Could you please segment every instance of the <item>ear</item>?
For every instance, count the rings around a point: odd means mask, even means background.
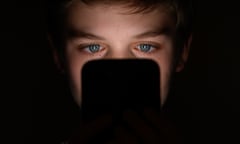
[[[62,64],[60,60],[60,56],[58,52],[53,43],[53,42],[52,38],[50,34],[47,35],[49,45],[50,45],[51,50],[54,62],[56,66],[60,73],[64,73],[64,70]]]
[[[191,34],[186,42],[185,42],[183,50],[179,60],[176,68],[176,72],[178,72],[182,71],[184,67],[186,62],[187,62],[188,57],[190,48],[192,41],[192,34]]]

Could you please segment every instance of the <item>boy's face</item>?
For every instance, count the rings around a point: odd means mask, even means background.
[[[67,27],[68,33],[67,37],[66,54],[67,61],[70,78],[71,88],[76,101],[80,106],[81,100],[81,70],[83,66],[87,61],[95,59],[110,59],[143,58],[148,58],[156,61],[161,69],[161,100],[162,104],[165,102],[169,88],[169,83],[172,71],[176,71],[177,68],[173,68],[174,46],[175,28],[175,24],[171,16],[162,10],[154,10],[151,12],[145,14],[141,13],[132,14],[126,13],[130,8],[124,8],[120,5],[116,5],[106,6],[98,4],[90,6],[76,1],[69,9],[67,21]]]

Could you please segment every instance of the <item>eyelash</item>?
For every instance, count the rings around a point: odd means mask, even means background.
[[[105,49],[100,45],[102,44],[96,43],[91,43],[89,44],[83,44],[79,46],[79,49],[82,51],[88,51],[86,52],[91,53],[89,50],[90,46],[97,46],[95,45],[100,46],[99,50],[100,49],[98,52],[102,50],[103,49]],[[92,54],[94,54],[93,52]]]

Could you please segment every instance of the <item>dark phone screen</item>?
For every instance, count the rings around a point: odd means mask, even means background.
[[[160,71],[158,65],[154,61],[145,59],[128,59],[124,60],[117,59],[113,60],[97,60],[91,61],[85,64],[82,71],[82,118],[87,121],[90,121],[101,115],[106,113],[110,113],[114,115],[117,120],[119,120],[123,111],[130,109],[135,111],[141,115],[144,107],[150,107],[157,111],[160,111]]]

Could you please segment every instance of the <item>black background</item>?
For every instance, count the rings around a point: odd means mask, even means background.
[[[45,9],[45,1],[35,0],[33,1],[16,1],[18,3],[6,5],[6,21],[9,22],[7,32],[4,36],[9,38],[8,47],[10,46],[11,55],[9,63],[7,63],[8,68],[13,68],[13,78],[12,82],[24,93],[20,95],[18,90],[12,88],[10,91],[17,92],[17,98],[12,100],[10,106],[17,115],[10,121],[15,130],[8,130],[11,136],[9,140],[13,139],[21,141],[35,143],[40,143],[41,139],[58,139],[58,133],[61,129],[61,124],[57,119],[67,112],[63,105],[63,99],[60,92],[56,93],[56,89],[61,89],[58,80],[58,76],[47,41],[46,32]],[[206,0],[194,1],[195,11],[194,32],[193,42],[188,63],[185,70],[179,75],[183,82],[179,88],[182,92],[187,92],[191,94],[188,98],[187,103],[191,103],[189,107],[192,115],[191,121],[193,130],[191,137],[193,143],[218,142],[225,141],[232,144],[234,132],[232,131],[235,126],[232,121],[233,120],[232,111],[234,104],[233,98],[237,96],[232,90],[233,83],[232,79],[236,77],[232,73],[234,64],[236,66],[237,61],[232,61],[235,63],[230,63],[234,58],[233,54],[229,54],[235,46],[230,45],[233,40],[235,28],[232,24],[229,19],[234,13],[230,12],[234,4],[227,2],[210,2]],[[17,137],[12,138],[15,133]]]

